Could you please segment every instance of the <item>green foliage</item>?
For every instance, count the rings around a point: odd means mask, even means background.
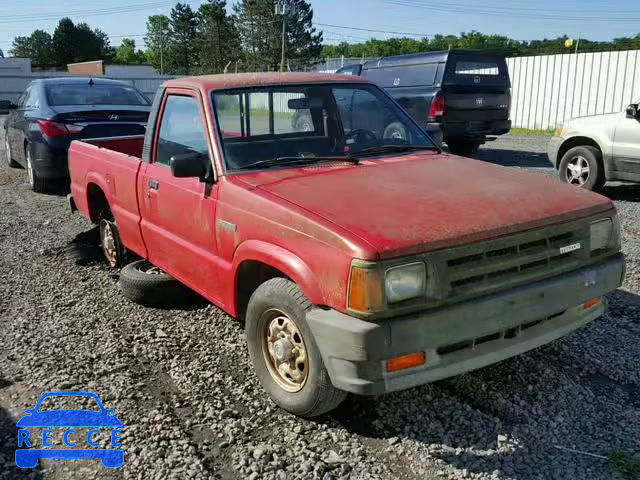
[[[35,30],[29,37],[19,36],[14,39],[12,47],[9,53],[14,57],[31,58],[33,65],[43,67],[51,66],[55,64],[54,56],[52,51],[53,47],[53,41],[50,34],[42,30]]]
[[[455,35],[446,35],[437,34],[430,38],[417,39],[413,38],[393,38],[385,40],[372,39],[364,42],[356,43],[343,42],[336,45],[324,45],[322,52],[322,57],[374,57],[416,53],[422,51],[432,51],[452,49],[487,49],[500,51],[509,56],[536,55],[568,53],[572,53],[574,49],[565,47],[565,42],[569,37],[563,36],[553,39],[526,41],[514,40],[502,35],[487,35],[476,31],[472,31]],[[611,41],[591,41],[583,38],[579,42],[579,52],[618,50],[629,49],[640,49],[640,33],[634,37],[617,38]]]
[[[197,21],[196,14],[188,4],[177,3],[173,8],[170,14],[167,63],[167,71],[172,73],[185,75],[191,73],[193,68],[197,65],[197,49],[196,45],[197,33]]]
[[[240,37],[233,21],[226,13],[226,0],[212,0],[201,5],[197,14],[197,50],[200,73],[222,73],[228,63],[238,59],[241,54]]]
[[[149,17],[146,24],[146,28],[147,32],[144,40],[147,48],[146,53],[147,60],[154,68],[162,73],[166,72],[164,58],[168,51],[169,30],[170,26],[168,17],[164,15],[155,15]]]
[[[243,68],[250,70],[279,70],[282,47],[282,17],[275,13],[276,0],[242,0],[234,5],[234,18],[245,55]],[[317,32],[312,24],[313,12],[310,2],[303,0],[290,0],[289,13],[285,17],[285,57],[296,61],[296,67],[301,67],[320,56],[322,49],[322,32]]]
[[[135,40],[128,38],[123,38],[119,47],[116,48],[113,60],[115,63],[124,64],[141,64],[146,62],[146,56],[144,52],[140,50],[136,50]]]

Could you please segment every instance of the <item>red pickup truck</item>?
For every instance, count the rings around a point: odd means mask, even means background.
[[[157,93],[145,136],[75,141],[70,147],[71,206],[101,227],[103,248],[111,266],[121,263],[125,249],[147,260],[135,262],[141,270],[151,266],[170,275],[245,323],[250,356],[261,383],[278,405],[300,416],[317,416],[338,406],[347,393],[378,394],[419,385],[482,367],[550,342],[603,315],[603,295],[621,285],[624,269],[617,215],[609,199],[544,176],[442,153],[410,116],[381,89],[359,77],[290,73],[209,76],[168,80]],[[302,116],[312,119],[301,126],[297,120]]]

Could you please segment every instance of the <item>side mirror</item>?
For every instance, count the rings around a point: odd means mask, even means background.
[[[626,117],[629,118],[637,118],[638,114],[638,105],[636,104],[631,104],[627,106],[626,111]]]
[[[203,161],[204,155],[194,152],[171,156],[169,163],[173,176],[183,178],[196,177],[204,181],[205,171],[205,166]]]

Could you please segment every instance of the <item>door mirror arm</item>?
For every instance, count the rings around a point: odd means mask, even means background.
[[[638,104],[631,104],[627,106],[626,111],[626,116],[627,118],[631,118],[638,119],[639,112],[638,108]]]

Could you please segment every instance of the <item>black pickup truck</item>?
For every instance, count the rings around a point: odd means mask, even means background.
[[[446,142],[451,152],[462,155],[472,155],[489,136],[501,135],[510,131],[511,123],[509,119],[511,100],[511,85],[504,55],[479,51],[451,50],[386,57],[360,64],[349,65],[337,70],[338,74],[363,76],[387,90],[426,130],[436,142]]]

